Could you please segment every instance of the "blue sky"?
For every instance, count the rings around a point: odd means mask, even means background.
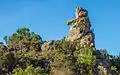
[[[120,29],[120,0],[0,0],[0,41],[2,41],[3,36],[8,35],[8,36],[15,32],[16,30],[17,29],[21,27],[29,27],[31,30],[32,31],[39,34],[43,39],[44,40],[49,40],[56,39],[54,40],[60,39],[66,35],[67,35],[69,31],[69,27],[66,26],[66,22],[70,19],[74,18],[75,16],[75,10],[76,6],[80,6],[88,10],[90,19],[92,26],[93,30],[94,28],[95,38],[96,48],[99,49],[107,49],[107,50],[110,54],[117,55],[119,54],[120,50],[120,33],[119,35]]]

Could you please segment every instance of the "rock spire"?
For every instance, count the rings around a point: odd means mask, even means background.
[[[90,29],[91,26],[88,15],[88,11],[80,7],[77,7],[76,10],[76,18],[68,21],[67,24],[68,25],[72,25],[70,29],[69,33],[66,37],[66,39],[65,37],[66,41],[75,41],[79,40],[80,41],[80,45],[83,47],[87,46],[85,45],[90,46],[94,46],[94,37],[95,39],[93,31]]]

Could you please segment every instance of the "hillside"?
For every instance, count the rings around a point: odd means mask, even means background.
[[[0,46],[0,75],[120,75],[120,56],[113,56],[109,54],[108,54],[106,50],[97,50],[95,46],[95,35],[93,31],[93,29],[91,29],[91,25],[88,14],[88,11],[80,7],[77,7],[75,13],[76,13],[76,17],[68,21],[66,25],[71,26],[68,35],[59,40],[52,40],[46,41],[42,40],[41,36],[35,33],[30,31],[29,28],[21,28],[17,29],[15,33],[14,33],[10,36],[6,36],[3,38],[6,44],[5,46],[1,41]]]

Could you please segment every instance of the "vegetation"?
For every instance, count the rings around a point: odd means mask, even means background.
[[[72,75],[82,74],[87,75],[92,75],[96,66],[100,66],[97,64],[97,59],[95,53],[95,48],[85,47],[87,48],[78,48],[79,46],[80,45],[76,42],[65,41],[65,39],[64,38],[55,42],[57,44],[53,44],[50,48],[49,50],[41,50],[41,46],[43,43],[43,41],[40,36],[34,33],[35,32],[29,32],[31,31],[27,28],[20,28],[22,29],[18,29],[12,36],[5,36],[4,38],[6,42],[6,46],[2,43],[0,43],[0,75],[8,75],[6,74],[13,75],[45,75],[49,74],[54,75],[63,75],[61,74]],[[111,69],[115,71],[120,72],[120,56],[115,57],[111,55],[108,56],[111,57],[110,60],[112,63],[110,69]],[[103,67],[98,67],[101,68],[102,68]],[[99,70],[101,71],[103,69]]]
[[[85,47],[81,47],[80,40],[74,41],[66,41],[65,38],[56,41],[50,42],[41,40],[43,39],[39,35],[35,33],[30,31],[29,28],[18,28],[17,31],[10,36],[6,36],[3,38],[5,42],[5,46],[1,41],[0,46],[0,75],[116,75],[120,74],[120,56],[113,56],[108,54],[106,50],[95,50],[97,49],[93,46],[85,45]],[[76,22],[77,26],[84,26],[82,23]],[[71,21],[67,24],[74,24],[73,21]],[[47,48],[43,48],[44,45]],[[86,27],[82,27],[80,28],[84,28]]]

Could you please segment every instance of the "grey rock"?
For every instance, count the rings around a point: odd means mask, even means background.
[[[53,40],[49,41],[48,41],[44,43],[41,47],[42,50],[49,50],[51,46],[55,44],[55,41]]]
[[[82,31],[78,28],[74,28],[74,29],[70,31],[70,33],[66,36],[66,40],[69,41],[73,41],[77,39],[81,38],[82,34],[83,36],[83,31]]]
[[[94,43],[94,38],[95,40],[94,34],[90,28],[91,26],[88,15],[88,12],[82,8],[78,7],[76,9],[76,18],[69,21],[68,20],[69,23],[67,24],[74,24],[74,26],[71,26],[69,34],[66,36],[65,40],[68,41],[74,41],[78,40],[81,42],[79,42],[81,45],[81,47],[90,46],[90,47],[94,47],[95,46]]]

